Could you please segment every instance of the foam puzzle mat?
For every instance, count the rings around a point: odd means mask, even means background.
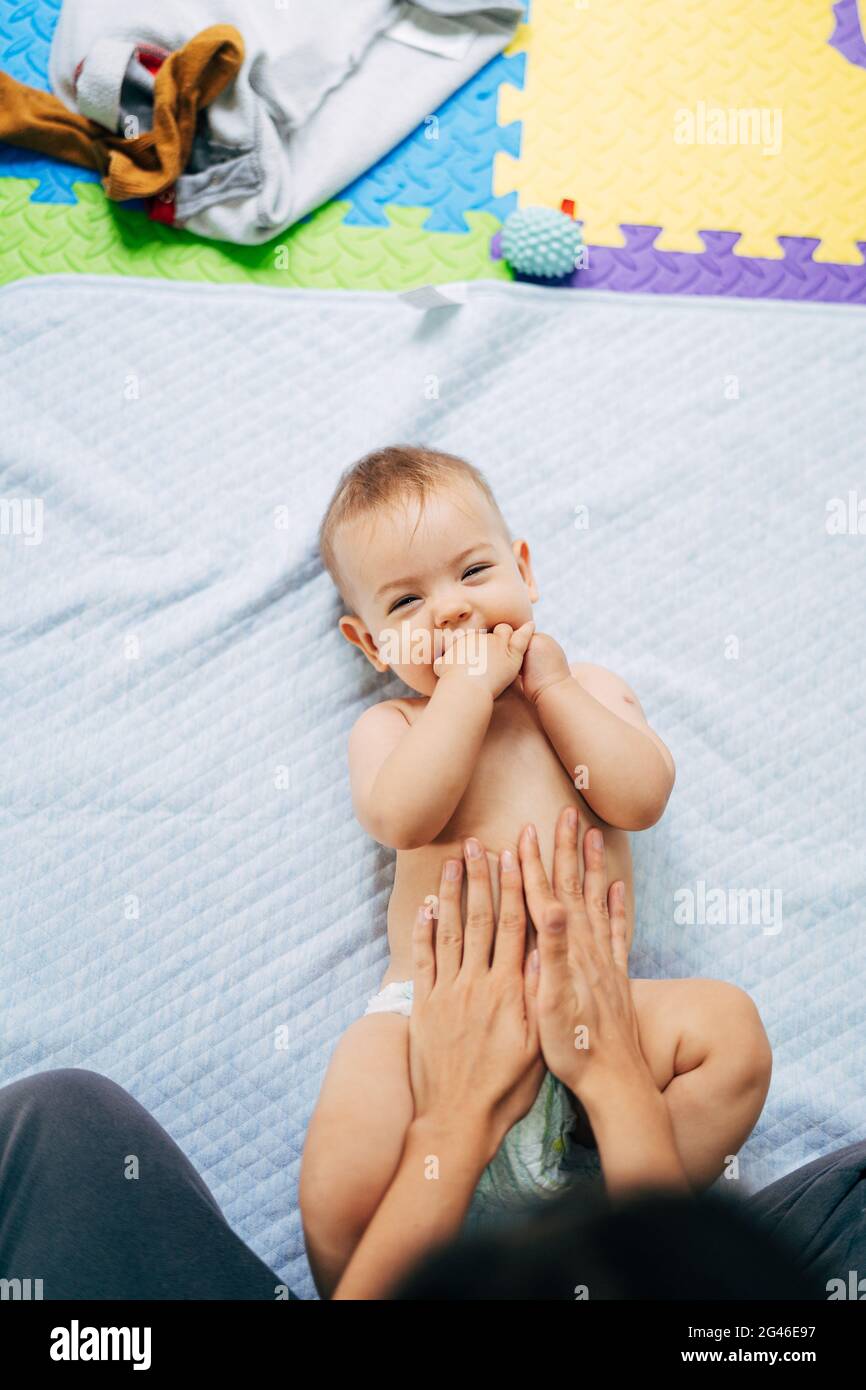
[[[323,208],[262,248],[236,247],[157,226],[137,204],[108,204],[95,174],[0,144],[0,282],[57,271],[147,275],[186,280],[258,282],[291,286],[397,289],[458,279],[513,277],[498,255],[496,233],[512,208],[573,199],[588,247],[588,265],[573,276],[569,287],[866,303],[866,0],[771,0],[734,0],[710,9],[700,0],[679,0],[674,16],[663,0],[623,0],[615,7],[592,0],[532,0],[513,44],[437,111],[437,140],[421,127]],[[50,43],[62,0],[0,0],[0,68],[34,86],[47,87]]]

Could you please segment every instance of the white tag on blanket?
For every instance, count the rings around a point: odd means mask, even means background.
[[[465,282],[453,282],[439,285],[429,284],[398,293],[398,297],[410,306],[422,311],[435,308],[452,307],[464,304],[467,298],[467,286]]]
[[[413,4],[406,4],[400,18],[385,32],[384,36],[413,47],[455,60],[464,58],[476,36],[475,31],[460,21],[436,14]]]

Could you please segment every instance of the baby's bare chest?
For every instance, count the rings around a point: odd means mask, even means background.
[[[517,691],[513,697],[507,693],[496,701],[491,722],[460,802],[447,825],[432,843],[420,849],[398,852],[394,890],[389,904],[388,923],[392,961],[384,980],[408,978],[412,970],[411,931],[419,905],[438,893],[444,860],[450,856],[462,857],[465,837],[478,837],[489,857],[494,912],[498,911],[498,854],[504,847],[516,847],[523,827],[530,822],[536,827],[542,861],[549,877],[552,873],[555,826],[561,809],[572,804],[579,810],[581,839],[588,825],[603,825],[577,789],[550,742],[533,707]],[[627,833],[607,827],[604,835],[610,879],[621,878],[626,882],[629,920],[633,919],[630,852]],[[423,701],[417,701],[413,708],[423,708]]]
[[[520,694],[505,694],[495,703],[490,725],[463,795],[450,820],[437,838],[438,843],[451,844],[468,835],[480,836],[491,848],[515,843],[522,826],[531,821],[541,828],[567,803],[582,804],[582,799],[549,740],[533,707]]]

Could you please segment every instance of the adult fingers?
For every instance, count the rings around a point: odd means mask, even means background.
[[[553,870],[553,892],[572,912],[576,907],[582,910],[584,889],[581,881],[578,843],[579,819],[576,807],[565,807],[559,815],[555,832]]]
[[[502,973],[519,973],[523,967],[526,937],[526,917],[522,881],[518,857],[513,849],[507,848],[500,854],[499,873],[500,901],[494,944],[493,969]]]
[[[494,923],[492,891],[487,855],[479,841],[472,837],[466,840],[464,847],[467,878],[467,896],[465,920],[463,930],[463,970],[473,972],[489,968],[491,950],[494,934]]]
[[[564,906],[556,900],[546,903],[536,924],[537,945],[542,983],[539,987],[539,993],[548,985],[558,985],[568,981],[570,969],[567,917]]]
[[[540,981],[540,958],[537,946],[529,952],[524,963],[524,996],[527,1019],[531,1036],[537,1036],[538,1014],[538,996]]]
[[[583,896],[587,915],[590,922],[595,943],[604,954],[604,958],[609,960],[611,955],[611,935],[608,908],[608,877],[603,834],[599,828],[590,828],[584,837],[583,846],[584,875]]]
[[[621,881],[616,881],[611,887],[608,896],[608,906],[611,934],[611,946],[614,963],[621,972],[628,978],[628,938],[625,899],[625,884]]]
[[[434,919],[426,905],[419,908],[413,930],[412,941],[413,973],[413,997],[417,1004],[428,998],[435,983],[436,976],[434,942]]]
[[[555,902],[546,908],[537,927],[539,973],[534,999],[530,998],[528,1008],[533,1006],[541,1047],[549,1067],[556,1073],[555,1059],[568,1056],[573,1045],[578,984],[583,983],[580,971],[569,949],[567,920],[564,905]]]
[[[463,948],[462,902],[461,897],[463,866],[460,860],[451,857],[444,862],[441,873],[435,941],[436,979],[453,980],[460,970]]]
[[[518,844],[520,863],[527,907],[535,927],[546,910],[557,902],[541,860],[537,834],[534,825],[530,824],[523,828]]]

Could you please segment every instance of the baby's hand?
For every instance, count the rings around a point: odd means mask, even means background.
[[[474,632],[469,635],[445,633],[446,650],[434,663],[433,670],[439,679],[466,679],[489,691],[494,699],[514,681],[520,671],[535,624],[529,621],[516,630],[506,623],[498,624],[492,632]]]
[[[543,691],[561,680],[570,678],[571,672],[563,649],[551,636],[541,633],[535,633],[529,642],[523,664],[521,674],[523,693],[532,703],[536,703]]]

